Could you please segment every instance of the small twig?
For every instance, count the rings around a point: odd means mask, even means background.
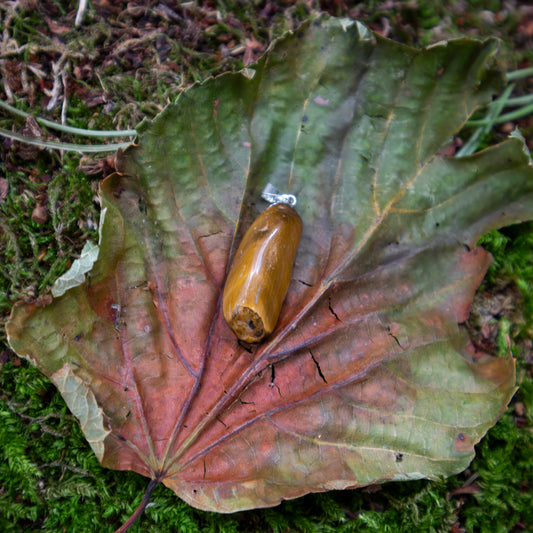
[[[478,479],[479,475],[479,473],[475,472],[471,474],[464,483],[463,486],[464,487],[471,485],[471,484]]]
[[[21,54],[26,51],[29,46],[26,44],[18,46],[15,43],[8,48],[4,49],[5,47],[2,46],[2,50],[0,53],[0,57],[1,59],[8,58],[12,56],[17,56]]]
[[[66,124],[66,120],[68,105],[68,86],[67,88],[68,81],[67,76],[65,71],[63,70],[61,74],[62,83],[63,87],[63,99],[61,115],[61,124],[64,125]]]
[[[165,34],[160,31],[156,30],[152,30],[151,32],[141,36],[142,37],[131,38],[119,44],[113,52],[114,55],[119,56],[125,52],[139,45],[143,46],[150,43],[160,37],[169,38]]]
[[[4,91],[8,100],[13,101],[14,100],[13,96],[13,92],[9,84],[9,77],[5,68],[4,62],[0,60],[0,71],[2,76]]]
[[[8,6],[6,10],[6,14],[5,18],[3,22],[3,35],[2,44],[1,48],[3,53],[6,47],[11,40],[10,32],[10,28],[11,22],[15,15],[19,4],[18,0],[13,2]]]
[[[40,79],[44,79],[46,77],[46,73],[41,69],[34,65],[30,64],[28,64],[27,67],[36,77]]]
[[[117,533],[125,533],[140,517],[146,508],[149,502],[152,493],[154,489],[159,482],[157,479],[152,479],[148,485],[143,498],[139,506],[125,523],[114,532]]]
[[[54,63],[52,64],[53,76],[54,77],[53,86],[51,91],[45,91],[46,94],[50,96],[50,100],[45,108],[49,111],[53,110],[56,106],[60,96],[61,92],[62,85],[61,80],[63,76],[64,68],[65,64],[67,60],[67,54],[63,53],[59,59]]]
[[[6,403],[11,411],[21,418],[29,421],[32,423],[36,423],[39,425],[42,432],[49,434],[57,438],[64,438],[65,434],[54,430],[44,423],[47,419],[53,418],[60,419],[61,417],[55,413],[49,413],[43,416],[37,417],[25,414],[19,409],[27,407],[27,404],[22,406],[14,403],[6,399]]]
[[[44,468],[53,467],[59,467],[64,471],[69,470],[85,477],[89,477],[94,478],[95,476],[79,468],[59,462],[60,461],[55,461],[50,463],[46,463],[39,466],[40,469]]]
[[[75,26],[78,27],[81,25],[86,8],[88,3],[87,0],[80,0],[77,13],[75,20]]]

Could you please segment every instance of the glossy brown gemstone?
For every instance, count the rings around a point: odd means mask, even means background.
[[[277,323],[281,309],[291,278],[293,264],[302,232],[302,222],[297,212],[288,204],[278,203],[267,208],[253,223],[246,233],[237,251],[226,281],[223,298],[223,313],[226,321],[240,340],[251,343],[259,342],[272,333]]]

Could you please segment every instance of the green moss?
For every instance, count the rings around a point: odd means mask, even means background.
[[[64,156],[62,169],[53,174],[46,169],[55,165],[57,157],[43,153],[32,163],[17,163],[19,170],[7,173],[8,195],[0,205],[0,319],[0,341],[5,338],[3,323],[12,303],[18,299],[34,298],[40,294],[68,269],[71,261],[80,251],[87,239],[97,240],[96,228],[99,215],[97,207],[93,202],[96,192],[96,183],[91,182],[83,173],[77,170],[79,156]],[[38,205],[43,207],[46,220],[37,220],[33,215]]]
[[[477,447],[477,455],[471,469],[479,474],[478,481],[481,491],[471,497],[461,510],[465,518],[464,522],[468,531],[485,531],[504,532],[512,530],[513,526],[526,530],[533,528],[533,435],[530,429],[518,428],[512,413],[508,412],[489,434]],[[518,393],[518,399],[524,398],[527,392],[531,393],[533,381],[527,380],[525,387]],[[528,415],[532,414],[531,408]]]
[[[511,283],[517,288],[522,297],[521,306],[522,320],[516,321],[508,326],[510,329],[509,333],[517,340],[533,337],[533,223],[527,222],[522,224],[493,231],[482,238],[478,243],[492,254],[494,261],[489,270],[485,279],[485,286],[492,288],[499,284],[506,283]]]

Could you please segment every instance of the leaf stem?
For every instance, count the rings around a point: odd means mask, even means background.
[[[509,81],[513,81],[533,76],[533,67],[529,67],[527,68],[519,69],[514,71],[508,72],[507,75],[507,80]]]
[[[516,97],[510,98],[506,101],[506,107],[517,107],[525,105],[528,105],[533,102],[533,94],[527,94],[529,95],[524,95]],[[492,102],[486,107],[493,107],[496,102]]]
[[[11,132],[3,128],[0,128],[0,136],[26,143],[27,144],[38,146],[42,148],[49,148],[59,150],[72,151],[80,153],[112,152],[121,148],[124,149],[130,146],[131,142],[126,142],[106,144],[97,144],[93,145],[73,143],[46,141],[22,135],[15,132]]]
[[[88,137],[98,137],[102,138],[117,137],[134,136],[138,133],[135,129],[121,130],[93,130],[73,127],[57,123],[56,122],[35,116],[34,118],[38,123],[51,129],[77,135]],[[0,101],[0,107],[15,115],[19,116],[26,119],[31,114],[24,111],[20,110],[1,100]]]
[[[138,520],[144,511],[148,504],[152,493],[154,489],[159,482],[159,479],[152,479],[149,483],[146,489],[145,493],[141,502],[137,508],[127,521],[114,532],[117,533],[124,533],[129,530],[132,525]]]
[[[510,96],[515,86],[514,81],[533,76],[533,67],[529,67],[509,72],[507,74],[507,79],[509,83],[499,98],[487,105],[487,114],[483,119],[467,121],[466,125],[475,128],[471,136],[461,149],[457,152],[456,157],[461,157],[473,154],[477,149],[484,136],[488,134],[494,125],[501,124],[509,121],[513,121],[533,113],[533,95],[527,95],[511,98]],[[501,114],[502,110],[507,107],[518,107],[520,108],[505,114]]]
[[[489,108],[485,118],[479,121],[478,127],[461,149],[457,152],[456,157],[462,157],[473,154],[477,149],[482,138],[489,133],[495,121],[500,114],[514,89],[515,85],[511,83],[505,89],[502,94],[494,103],[493,107]],[[469,126],[473,122],[468,121]]]
[[[499,116],[490,122],[486,119],[468,121],[468,126],[481,126],[490,125],[490,126],[503,123],[521,118],[533,113],[533,102],[526,106],[520,108],[516,110]]]

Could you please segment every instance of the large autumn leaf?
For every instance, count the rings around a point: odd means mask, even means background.
[[[277,43],[251,71],[221,76],[191,88],[151,123],[142,124],[138,147],[126,152],[124,173],[111,176],[101,186],[102,220],[99,256],[85,282],[69,289],[46,306],[22,304],[15,306],[7,330],[12,348],[38,366],[57,385],[102,464],[110,468],[135,471],[165,484],[193,506],[223,512],[271,505],[310,492],[457,473],[472,461],[473,447],[504,410],[515,389],[514,361],[476,351],[463,328],[472,298],[490,262],[490,255],[474,243],[487,230],[530,218],[533,210],[533,172],[522,142],[516,138],[466,159],[439,156],[438,150],[460,129],[469,115],[501,85],[501,77],[483,66],[495,48],[492,42],[457,40],[417,51],[369,33],[359,25],[345,20],[313,21]],[[221,293],[230,260],[246,228],[263,207],[259,193],[267,182],[296,195],[304,229],[291,285],[274,335],[255,347],[241,346],[221,315]]]

